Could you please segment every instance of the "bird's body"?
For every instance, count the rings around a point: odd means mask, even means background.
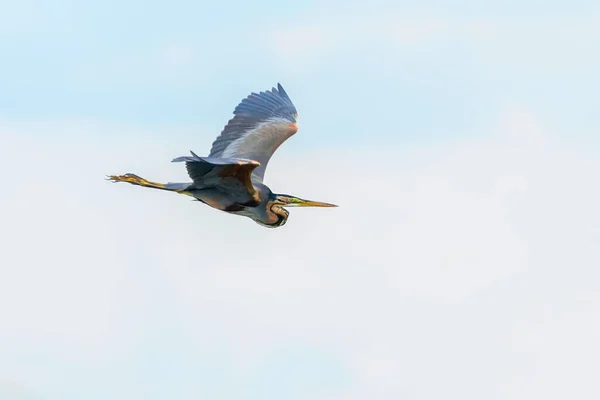
[[[282,87],[278,86],[269,91],[251,94],[236,107],[234,115],[214,142],[208,157],[201,157],[192,152],[190,156],[177,157],[173,162],[185,162],[187,170],[192,182],[163,184],[149,181],[133,174],[108,176],[114,182],[127,182],[135,185],[171,191],[190,196],[218,210],[251,218],[260,225],[268,227],[279,227],[286,223],[289,213],[283,207],[296,206],[336,207],[332,204],[310,201],[287,195],[275,194],[263,183],[266,167],[272,155],[282,143],[297,132],[297,113],[295,107]]]

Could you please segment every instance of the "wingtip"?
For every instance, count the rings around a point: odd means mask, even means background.
[[[283,87],[280,83],[277,83],[277,86],[279,94],[283,97],[288,99],[291,103],[289,96]]]

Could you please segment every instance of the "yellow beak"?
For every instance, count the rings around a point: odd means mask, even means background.
[[[284,205],[287,206],[308,207],[338,207],[337,205],[328,203],[314,201],[301,199],[299,198],[290,198],[288,204]]]
[[[304,201],[301,203],[297,204],[298,206],[305,207],[338,207],[337,205],[328,203],[313,201]]]

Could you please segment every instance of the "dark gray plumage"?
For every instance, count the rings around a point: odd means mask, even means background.
[[[266,167],[273,154],[282,143],[297,132],[297,111],[291,100],[280,84],[276,88],[258,93],[252,93],[240,102],[234,111],[234,116],[227,124],[214,142],[208,157],[201,157],[192,152],[190,156],[177,157],[172,162],[184,162],[192,183],[170,183],[164,184],[148,181],[133,174],[108,176],[112,182],[126,182],[137,185],[176,192],[190,196],[214,208],[227,212],[249,217],[263,226],[272,227],[282,226],[287,220],[289,213],[283,207],[295,206],[336,207],[332,204],[304,200],[294,196],[275,194],[263,183]]]

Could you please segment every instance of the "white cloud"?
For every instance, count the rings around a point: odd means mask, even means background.
[[[203,73],[206,69],[206,57],[201,57],[200,45],[195,45],[182,42],[172,42],[146,49],[139,49],[120,54],[114,54],[98,63],[81,65],[76,67],[74,74],[80,86],[102,88],[108,84],[113,85],[117,83],[130,86],[169,83],[173,88],[173,85],[187,85],[207,79]]]
[[[367,50],[380,50],[385,52],[381,61],[388,62],[394,51],[400,49],[408,49],[448,40],[481,40],[490,35],[495,29],[495,25],[487,21],[467,21],[419,16],[399,16],[393,13],[374,15],[337,15],[317,19],[311,18],[310,23],[305,23],[301,20],[294,24],[274,27],[271,37],[271,48],[274,56],[289,68],[304,69],[317,65],[347,50],[361,51],[362,54]]]
[[[294,23],[275,27],[270,35],[272,56],[287,69],[296,72],[304,72],[322,64],[340,60],[346,53],[358,54],[377,63],[390,63],[407,59],[413,62],[430,62],[434,59],[448,62],[447,45],[451,43],[463,57],[477,61],[492,69],[513,67],[522,72],[526,69],[544,67],[544,73],[596,67],[600,61],[595,50],[598,46],[600,38],[599,24],[600,12],[594,11],[584,15],[554,17],[536,16],[524,18],[511,18],[499,16],[493,18],[461,17],[446,15],[428,15],[424,13],[398,13],[393,10],[386,13],[357,14],[353,12],[338,13],[305,20],[299,19]]]
[[[339,209],[293,209],[287,226],[273,230],[261,228],[250,221],[218,212],[180,196],[102,181],[104,173],[133,172],[158,180],[185,179],[181,166],[168,164],[171,157],[184,152],[190,145],[132,140],[124,129],[100,137],[107,130],[81,125],[54,130],[68,133],[41,138],[41,127],[3,124],[0,133],[3,171],[13,171],[3,183],[11,191],[0,199],[2,252],[0,291],[0,342],[23,348],[39,357],[66,352],[61,361],[51,357],[47,365],[92,365],[118,359],[135,347],[134,343],[158,326],[173,327],[172,321],[156,315],[157,304],[181,322],[190,338],[176,351],[189,352],[192,347],[230,349],[240,380],[254,375],[264,356],[277,347],[308,345],[339,357],[352,378],[348,388],[326,398],[440,398],[450,393],[464,399],[493,397],[501,392],[507,398],[563,398],[571,382],[581,389],[579,398],[595,398],[599,394],[591,373],[597,365],[591,356],[600,350],[594,335],[599,323],[600,300],[594,293],[600,259],[597,251],[600,191],[594,182],[600,166],[594,150],[575,146],[552,135],[527,109],[510,110],[491,134],[473,141],[405,148],[390,147],[366,154],[360,149],[295,154],[286,147],[271,162],[267,181],[274,190],[341,204]],[[0,373],[14,381],[27,382],[44,394],[44,366],[9,365],[20,357],[12,352],[10,358],[0,358]],[[71,141],[70,131],[101,139]],[[157,337],[149,345],[160,347],[170,339]],[[197,377],[183,383],[194,389]]]

